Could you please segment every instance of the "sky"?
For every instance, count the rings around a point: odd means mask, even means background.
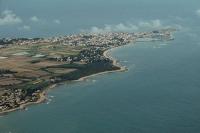
[[[191,21],[191,18],[200,18],[200,1],[198,0],[138,0],[0,0],[0,38],[7,37],[44,37],[64,35],[69,34],[83,32],[109,32],[113,31],[115,32],[122,31],[133,32],[146,29],[156,29],[164,27],[174,26],[180,28],[185,26],[182,25],[182,21],[193,24],[196,23]]]

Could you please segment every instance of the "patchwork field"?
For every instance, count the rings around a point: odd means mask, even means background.
[[[77,56],[84,47],[75,47],[56,44],[31,44],[29,45],[14,45],[3,48],[0,49],[0,86],[1,90],[8,89],[14,89],[20,87],[25,84],[34,82],[41,79],[42,80],[50,80],[51,77],[57,76],[60,74],[64,74],[72,72],[78,69],[68,68],[57,68],[56,66],[64,65],[65,64],[70,64],[67,62],[57,61],[51,59],[61,58],[59,57]]]
[[[103,50],[93,51],[93,47],[86,48],[81,46],[69,46],[58,44],[30,44],[28,45],[11,45],[4,48],[0,48],[0,112],[6,112],[13,109],[19,108],[21,105],[32,102],[37,102],[41,97],[42,92],[49,86],[63,81],[67,81],[76,80],[82,77],[87,76],[101,72],[121,69],[119,67],[113,66],[113,62],[102,56]]]

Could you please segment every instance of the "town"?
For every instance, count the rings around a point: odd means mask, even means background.
[[[167,28],[169,29],[164,29],[147,32],[131,33],[120,32],[116,33],[85,33],[74,35],[70,35],[58,37],[44,38],[16,38],[12,39],[6,38],[0,39],[0,112],[4,113],[14,109],[19,109],[25,104],[37,102],[41,97],[41,93],[45,91],[45,89],[54,84],[59,83],[65,81],[69,81],[76,80],[82,77],[106,71],[120,70],[120,67],[113,64],[113,60],[105,56],[104,57],[104,52],[110,49],[121,46],[136,42],[143,41],[168,41],[174,39],[172,33],[177,30],[171,28]]]

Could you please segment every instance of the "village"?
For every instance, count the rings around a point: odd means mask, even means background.
[[[168,41],[173,39],[172,33],[176,30],[169,27],[169,29],[165,29],[148,32],[130,33],[121,32],[117,33],[88,33],[73,35],[69,35],[60,37],[42,38],[20,38],[10,39],[6,38],[0,39],[0,50],[2,51],[0,54],[0,63],[2,63],[0,69],[0,112],[5,112],[13,109],[18,108],[22,105],[32,102],[36,102],[40,99],[40,95],[42,91],[49,86],[53,84],[61,82],[67,80],[76,80],[82,77],[97,73],[104,71],[120,69],[112,65],[112,60],[104,56],[103,53],[107,50],[117,47],[125,45],[131,43],[142,41]],[[12,67],[7,65],[6,63],[13,63],[12,60],[19,60],[19,63],[17,61]],[[21,62],[26,64],[25,66],[15,67]],[[10,51],[9,50],[14,47],[14,49]],[[16,53],[16,51],[20,51],[20,53]]]
[[[0,39],[0,48],[3,48],[10,45],[24,45],[45,44],[54,43],[58,45],[62,45],[78,47],[79,46],[84,47],[88,47],[83,51],[79,57],[70,57],[72,56],[64,57],[53,57],[58,61],[65,61],[69,62],[76,61],[83,61],[90,62],[90,58],[95,58],[94,61],[100,59],[103,53],[99,51],[104,51],[111,48],[128,44],[128,43],[142,41],[154,41],[165,40],[169,40],[173,39],[171,32],[175,31],[176,30],[172,28],[168,28],[170,29],[158,30],[149,32],[129,33],[122,32],[116,33],[86,33],[75,35],[70,35],[58,37],[44,38],[26,38],[10,39],[6,38]]]

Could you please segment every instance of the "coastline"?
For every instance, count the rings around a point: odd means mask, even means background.
[[[102,64],[100,64],[94,65],[92,61],[96,61],[91,58],[91,63],[90,61],[93,70],[88,73],[86,73],[83,68],[82,71],[84,72],[79,71],[73,74],[74,73],[68,73],[68,75],[64,75],[57,80],[57,82],[49,82],[40,89],[40,92],[37,93],[38,99],[34,102],[21,103],[15,104],[13,104],[20,107],[11,106],[12,109],[10,109],[0,112],[0,115],[15,111],[21,109],[26,109],[26,105],[27,106],[40,103],[46,100],[48,98],[46,97],[48,89],[53,88],[58,84],[65,82],[82,81],[90,77],[96,76],[102,74],[110,73],[115,72],[122,72],[128,70],[125,66],[121,66],[117,60],[110,55],[110,51],[114,50],[112,49],[123,47],[128,45],[135,44],[135,42],[138,42],[137,38],[147,38],[152,37],[153,40],[149,40],[147,41],[160,41],[164,40],[168,41],[172,39],[171,34],[171,33],[176,31],[176,29],[171,28],[173,29],[159,30],[155,32],[144,32],[142,36],[137,37],[130,35],[132,37],[128,37],[126,33],[118,33],[117,36],[119,40],[119,41],[116,45],[112,45],[108,47],[103,47],[100,51],[96,51],[92,49],[83,52],[87,52],[86,53],[86,58],[83,53],[83,58],[87,60],[90,59],[90,56],[95,57],[98,55],[97,61],[100,59],[99,56],[101,57],[102,56],[110,60],[106,63],[108,64],[103,64],[107,67],[103,68],[105,67],[102,68]],[[158,39],[159,37],[163,37],[165,38],[161,39],[154,40],[155,39],[154,35],[158,35],[159,32],[159,34]],[[110,40],[110,38],[105,38],[104,36],[103,40]],[[98,41],[99,44],[104,45],[102,41]],[[102,40],[102,36],[97,36],[100,40]],[[91,54],[87,55],[87,54],[91,52],[92,53],[98,53],[96,54]],[[61,40],[65,40],[67,38],[61,38]],[[29,43],[29,41],[25,41],[24,43]],[[22,40],[18,39],[19,43],[20,45],[20,41]],[[86,70],[90,70],[90,68],[86,68]],[[49,42],[53,41],[50,38]],[[63,59],[62,57],[60,61],[64,60]],[[113,34],[109,34],[110,37]],[[27,101],[31,101],[30,99]],[[76,35],[75,38],[73,39],[76,39]]]
[[[25,110],[27,106],[38,104],[46,101],[47,99],[46,94],[46,90],[40,93],[40,97],[37,101],[33,102],[29,102],[21,105],[19,107],[8,110],[1,112],[0,111],[0,116],[7,115],[9,113],[14,112],[20,110]],[[50,87],[52,86],[48,87],[48,88],[52,88]]]
[[[113,58],[110,54],[110,53],[113,49],[123,47],[121,46],[119,47],[115,47],[104,51],[103,56],[107,58],[108,58],[113,61],[113,66],[116,66],[120,68],[117,70],[113,70],[101,72],[87,76],[82,77],[77,80],[73,80],[76,81],[83,81],[88,78],[104,74],[116,72],[123,72],[129,70],[125,67],[127,66],[121,66],[123,65],[119,64],[117,59]]]
[[[119,67],[119,69],[117,70],[111,70],[97,73],[82,77],[76,80],[68,81],[70,82],[74,82],[72,81],[78,82],[83,81],[91,77],[92,77],[104,74],[116,72],[123,72],[129,70],[124,66],[122,66],[122,65],[118,63],[117,59],[113,58],[110,54],[110,53],[113,49],[122,47],[124,46],[120,46],[118,47],[114,47],[110,49],[108,49],[103,52],[103,56],[111,60],[112,61],[112,65],[115,66]],[[1,112],[0,111],[0,116],[7,115],[9,113],[14,112],[20,110],[25,110],[27,106],[29,106],[42,103],[46,101],[48,99],[47,96],[47,91],[56,87],[59,83],[55,84],[53,84],[48,87],[43,91],[40,93],[40,97],[37,101],[33,102],[29,102],[21,105],[19,107],[8,110]]]

